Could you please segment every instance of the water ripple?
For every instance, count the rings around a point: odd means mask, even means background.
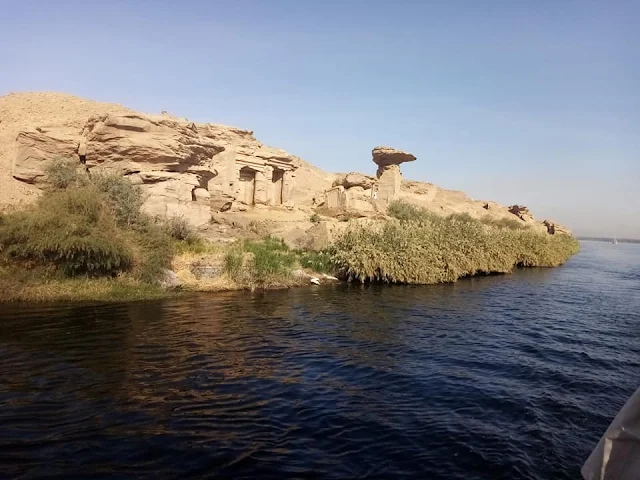
[[[519,271],[509,276],[469,279],[450,286],[414,287],[344,285],[313,290],[207,295],[176,300],[115,305],[89,305],[4,308],[0,316],[0,478],[358,478],[503,479],[578,478],[580,466],[611,419],[640,381],[640,246],[585,244],[582,253],[560,269]]]

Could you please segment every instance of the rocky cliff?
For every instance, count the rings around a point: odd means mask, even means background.
[[[55,158],[66,158],[76,161],[90,172],[98,169],[119,172],[142,186],[148,196],[144,209],[153,216],[182,216],[196,226],[206,226],[217,212],[237,217],[270,218],[295,224],[292,228],[305,231],[310,225],[300,225],[300,219],[315,212],[323,214],[328,222],[335,218],[384,216],[388,203],[394,200],[404,200],[441,215],[465,213],[477,218],[516,220],[532,228],[551,233],[567,233],[567,229],[547,220],[539,223],[524,206],[507,207],[491,202],[473,200],[461,192],[450,191],[428,183],[406,181],[402,179],[400,163],[417,160],[415,155],[388,147],[374,147],[371,157],[377,168],[375,177],[359,173],[335,174],[326,173],[282,149],[267,146],[258,141],[250,130],[209,123],[201,124],[167,114],[153,115],[143,114],[119,105],[85,100],[70,95],[50,93],[19,93],[0,97],[0,208],[34,200],[46,181],[45,167]]]

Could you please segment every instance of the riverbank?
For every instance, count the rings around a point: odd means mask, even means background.
[[[515,220],[476,219],[464,214],[440,216],[413,205],[397,201],[390,203],[386,217],[364,222],[347,223],[341,234],[323,251],[293,250],[281,239],[268,236],[260,240],[241,238],[232,243],[216,244],[205,239],[182,218],[154,219],[140,211],[144,200],[141,189],[122,176],[99,174],[88,175],[71,162],[58,161],[51,164],[48,172],[50,185],[37,203],[22,210],[0,215],[0,302],[16,302],[154,299],[192,291],[265,290],[334,282],[339,278],[346,281],[421,284],[453,282],[462,277],[509,272],[518,267],[551,267],[560,265],[579,250],[579,242],[569,235],[540,233]]]
[[[269,238],[260,241],[239,240],[231,244],[215,244],[205,239],[181,217],[164,219],[152,218],[141,211],[144,198],[141,189],[122,176],[96,173],[88,175],[73,162],[55,161],[48,168],[48,187],[36,203],[25,208],[0,215],[0,302],[24,302],[109,300],[118,301],[162,298],[190,291],[224,291],[228,290],[285,288],[308,284],[317,273],[309,268],[312,263],[317,265],[321,254],[290,250],[283,241]]]
[[[326,259],[325,253],[291,251],[279,241],[268,238],[261,241],[239,241],[231,245],[206,245],[176,253],[166,277],[157,282],[144,282],[132,274],[121,274],[112,278],[83,276],[69,278],[41,268],[25,269],[15,265],[11,266],[5,261],[0,270],[0,303],[21,302],[37,303],[42,302],[124,301],[147,300],[174,297],[194,292],[221,292],[243,290],[270,290],[309,286],[318,283],[333,283],[339,280],[325,272],[330,270],[322,266]],[[316,268],[309,268],[313,264]]]

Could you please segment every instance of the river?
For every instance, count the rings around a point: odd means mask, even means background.
[[[467,279],[454,284],[433,286],[375,286],[343,285],[261,293],[212,294],[159,301],[122,304],[0,307],[0,478],[284,478],[579,479],[579,469],[617,411],[640,384],[640,245],[583,242],[581,252],[560,269],[522,269],[510,275]]]

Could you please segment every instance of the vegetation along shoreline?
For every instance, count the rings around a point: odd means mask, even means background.
[[[112,300],[131,300],[161,298],[186,292],[268,289],[310,285],[314,279],[413,284],[449,283],[468,276],[510,272],[517,267],[552,267],[560,265],[579,250],[579,242],[570,235],[550,235],[531,230],[517,221],[478,220],[464,214],[442,217],[402,201],[391,201],[386,217],[368,222],[346,222],[342,232],[330,245],[320,251],[290,248],[283,240],[268,236],[260,240],[240,239],[231,243],[216,244],[204,238],[182,218],[159,219],[143,213],[144,193],[125,176],[95,170],[90,175],[72,161],[56,160],[47,167],[48,186],[35,204],[3,214],[0,220],[0,301],[9,302]]]

